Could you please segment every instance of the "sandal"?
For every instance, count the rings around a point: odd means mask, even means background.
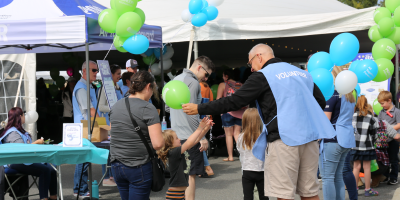
[[[230,160],[229,159],[229,158],[226,158],[222,160],[225,162],[229,162],[227,161],[232,162],[234,161],[234,159]]]

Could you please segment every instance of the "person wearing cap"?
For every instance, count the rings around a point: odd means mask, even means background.
[[[74,123],[73,116],[72,94],[73,91],[76,84],[77,84],[77,80],[73,77],[69,77],[69,78],[67,81],[67,85],[61,95],[62,101],[64,107],[63,118],[63,123]]]
[[[138,68],[139,66],[137,61],[133,59],[129,59],[128,61],[127,59],[126,65],[126,69],[128,72],[132,72],[134,75],[138,70]],[[122,79],[121,78],[118,82],[119,87],[122,88],[124,84],[123,83]]]

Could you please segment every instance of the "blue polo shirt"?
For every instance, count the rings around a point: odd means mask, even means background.
[[[341,103],[341,99],[339,97],[339,93],[335,90],[333,95],[326,103],[326,108],[325,106],[324,112],[332,112],[331,119],[330,121],[332,124],[336,124],[340,114]],[[324,142],[337,142],[337,140],[336,135],[334,138],[330,139],[324,139]],[[341,98],[345,98],[344,96]],[[335,129],[335,126],[334,127]]]

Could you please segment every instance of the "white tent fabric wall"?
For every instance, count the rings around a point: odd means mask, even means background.
[[[36,54],[8,54],[6,55],[0,55],[0,121],[4,121],[7,117],[8,111],[14,106],[16,94],[21,73],[22,67],[24,61],[25,55],[27,55],[26,64],[21,86],[20,94],[19,94],[17,106],[22,108],[25,111],[36,111],[36,79],[35,75],[36,69]],[[32,135],[35,140],[37,132],[36,127],[36,123],[32,124],[25,125],[25,129]]]
[[[354,31],[365,30],[374,25],[373,14],[375,7],[357,10],[336,0],[281,0],[277,1],[265,0],[226,0],[222,5],[218,7],[219,15],[216,20],[207,22],[205,26],[196,29],[196,34],[195,41],[229,40],[274,38],[304,36]],[[157,24],[163,28],[163,42],[182,42],[190,40],[190,32],[192,26],[189,21],[186,25],[182,20],[180,15],[183,10],[188,8],[188,1],[176,0],[148,0],[139,2],[138,6],[146,12],[146,23]],[[103,6],[110,7],[110,0],[94,0]],[[183,25],[184,27],[177,34],[177,32]]]

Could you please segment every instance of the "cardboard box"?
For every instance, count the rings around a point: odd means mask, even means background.
[[[94,122],[94,126],[91,139],[91,142],[101,142],[107,140],[108,140],[108,133],[111,128],[111,127],[107,125],[106,120],[104,117],[96,117],[96,121]],[[83,125],[83,138],[89,139],[88,138],[88,121],[86,120],[81,120],[81,122]],[[91,119],[91,126],[93,126],[93,116]]]

